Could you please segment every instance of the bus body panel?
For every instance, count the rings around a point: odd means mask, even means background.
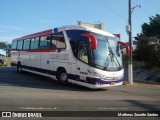
[[[72,83],[77,84],[91,88],[99,88],[115,86],[122,85],[122,80],[124,71],[123,69],[118,71],[108,71],[102,70],[92,67],[85,63],[79,60],[74,56],[70,43],[70,38],[68,38],[66,31],[69,30],[84,30],[93,32],[108,36],[115,37],[111,34],[97,29],[90,28],[88,27],[74,26],[65,26],[67,27],[63,27],[59,28],[59,31],[63,32],[64,37],[65,41],[66,47],[65,49],[61,49],[60,51],[52,49],[46,50],[13,50],[11,53],[11,65],[16,67],[19,61],[20,62],[22,66],[22,70],[34,73],[53,78],[55,79],[56,77],[57,72],[58,68],[64,68],[66,71],[68,75],[68,82]],[[21,39],[16,39],[17,41]],[[25,40],[25,37],[21,37],[24,38]],[[41,34],[45,35],[42,33],[41,33]],[[28,40],[28,35],[27,38]]]

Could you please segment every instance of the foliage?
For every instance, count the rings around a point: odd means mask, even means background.
[[[10,44],[6,42],[0,42],[0,49],[5,50],[5,51],[11,48],[11,44]]]
[[[9,58],[10,54],[11,44],[10,44],[6,42],[0,42],[0,49],[4,50],[4,52],[5,50],[7,55]]]
[[[149,18],[150,22],[148,23],[144,23],[142,26],[142,32],[139,34],[137,34],[137,38],[138,42],[137,50],[135,52],[135,56],[137,60],[144,61],[148,67],[152,68],[156,66],[160,68],[160,15],[156,14],[155,18],[154,16],[153,16]]]
[[[7,46],[6,42],[0,42],[0,49],[6,50]]]

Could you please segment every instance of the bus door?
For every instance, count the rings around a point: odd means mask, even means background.
[[[89,64],[88,66],[89,62],[89,51],[88,53],[89,49],[89,42],[86,40],[80,40],[78,43],[78,53],[77,68],[77,75],[79,75],[79,77],[78,81],[82,81],[85,82],[86,80],[86,78],[88,74],[87,69],[88,71]]]
[[[67,46],[65,40],[63,32],[56,32],[58,33],[54,33],[51,38],[51,50],[54,52],[50,52],[50,63],[49,61],[50,70],[53,71],[54,76],[55,75],[57,71],[58,68],[61,67],[65,69],[68,73],[71,73],[71,68],[72,68],[70,64],[68,63],[70,62],[69,59],[69,54],[66,49]]]
[[[43,73],[48,74],[49,74],[49,70],[50,66],[49,68],[50,53],[51,49],[50,51],[50,39],[47,39],[47,36],[42,36],[41,38],[40,36],[40,41],[39,48],[41,52],[39,53],[41,53],[40,57],[41,61],[40,59],[41,63],[40,64],[42,65],[40,65]]]

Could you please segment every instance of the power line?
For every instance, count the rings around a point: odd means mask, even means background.
[[[108,4],[107,5],[106,1],[100,0],[102,1],[98,0],[93,0],[101,6],[107,9],[114,14],[118,16],[126,21],[127,19],[116,11],[115,9]]]

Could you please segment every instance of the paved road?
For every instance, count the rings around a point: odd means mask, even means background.
[[[39,75],[31,74],[26,72],[22,74],[18,74],[14,68],[6,67],[2,68],[1,66],[0,71],[0,111],[27,111],[25,110],[33,111],[155,111],[160,110],[160,88],[156,87],[131,86],[120,86],[97,90],[93,90],[83,87],[75,85],[71,85],[65,86],[60,85],[55,81],[49,78],[40,76]],[[68,118],[69,120],[82,119],[92,120],[101,119],[120,119],[118,118],[94,118],[90,117],[84,118]],[[158,119],[154,117],[150,118],[145,116],[143,119]],[[66,118],[53,118],[55,119],[65,120]],[[129,119],[134,119],[136,118],[130,117]],[[52,118],[45,118],[46,119],[54,119]],[[127,117],[121,119],[128,119]],[[44,118],[40,119],[43,120]]]

